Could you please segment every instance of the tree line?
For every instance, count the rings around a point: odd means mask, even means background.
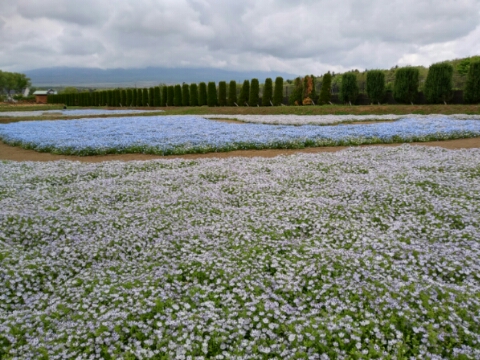
[[[11,72],[5,72],[0,70],[0,93],[5,93],[10,94],[12,90],[17,93],[22,91],[31,85],[30,79],[24,74]]]

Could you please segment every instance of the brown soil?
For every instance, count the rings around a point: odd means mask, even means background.
[[[48,161],[67,160],[94,163],[108,161],[125,161],[181,158],[186,159],[215,158],[244,157],[263,157],[267,158],[282,155],[289,155],[299,153],[310,153],[333,152],[340,151],[348,147],[322,147],[299,149],[279,149],[257,150],[243,150],[219,153],[193,154],[174,156],[163,156],[140,154],[116,154],[100,156],[78,156],[58,155],[33,151],[7,145],[0,141],[0,160],[23,161]],[[461,149],[480,148],[480,138],[464,139],[416,143],[411,145],[434,146],[442,147],[448,149]],[[364,145],[367,146],[398,146],[401,144],[381,144],[379,145]]]

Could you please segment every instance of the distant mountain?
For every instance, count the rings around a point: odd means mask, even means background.
[[[73,86],[86,87],[127,87],[131,86],[144,87],[162,84],[195,83],[212,81],[217,82],[234,80],[238,82],[242,82],[246,79],[258,78],[261,83],[267,78],[272,78],[274,80],[277,76],[281,76],[285,79],[294,79],[297,75],[278,72],[271,72],[257,71],[241,72],[209,68],[169,68],[151,67],[135,69],[110,69],[88,68],[56,67],[51,68],[44,68],[26,71],[23,72],[31,79],[33,86],[40,87],[44,87],[48,86],[55,87]]]

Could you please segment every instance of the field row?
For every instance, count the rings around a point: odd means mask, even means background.
[[[397,148],[375,148],[353,149],[331,154],[291,156],[268,159],[182,160],[120,163],[84,164],[71,162],[39,163],[0,163],[0,358],[11,358],[121,358],[202,358],[265,359],[381,358],[480,359],[480,275],[480,150],[453,151],[405,145]]]

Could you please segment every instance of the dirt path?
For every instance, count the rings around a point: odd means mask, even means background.
[[[65,160],[96,163],[94,162],[115,161],[149,160],[158,159],[172,159],[179,158],[188,159],[211,158],[248,157],[263,157],[267,158],[282,155],[289,155],[299,153],[310,153],[333,152],[340,151],[348,147],[322,147],[299,149],[279,149],[257,150],[243,150],[219,153],[193,154],[174,156],[163,156],[140,154],[117,154],[97,156],[78,156],[58,155],[47,153],[42,153],[31,150],[26,150],[19,147],[9,146],[0,141],[0,160],[23,161],[48,161]],[[465,139],[417,143],[411,145],[438,146],[448,149],[459,149],[480,148],[480,138]],[[401,144],[382,144],[380,145],[364,145],[367,146],[398,146]]]

